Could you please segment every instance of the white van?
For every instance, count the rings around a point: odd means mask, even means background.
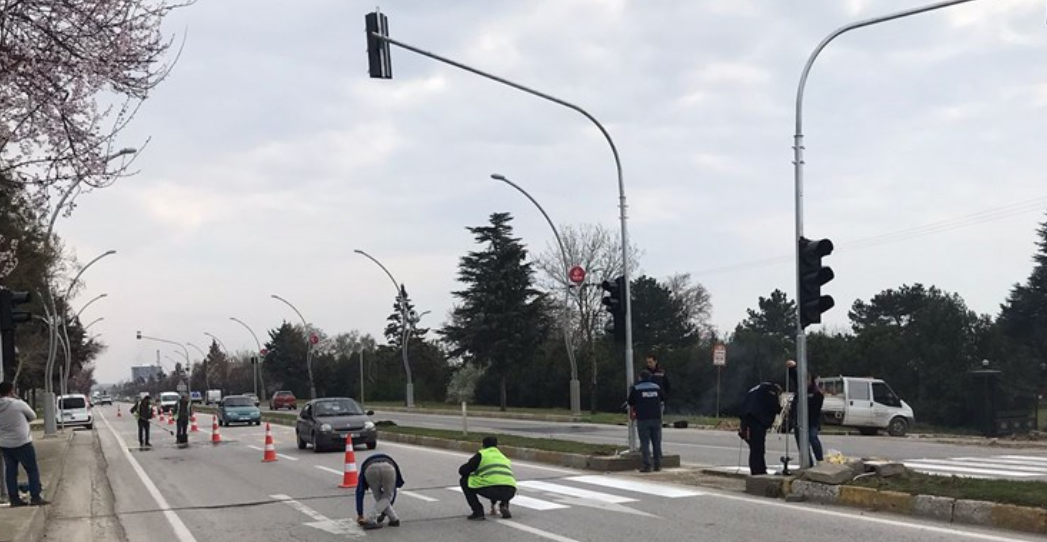
[[[76,426],[83,426],[89,429],[93,429],[93,418],[90,411],[91,405],[86,395],[80,394],[70,394],[57,397],[59,422],[65,427]]]
[[[175,392],[161,392],[159,399],[159,406],[162,411],[166,413],[173,412],[175,409],[181,397],[179,393]]]
[[[857,428],[863,435],[875,435],[880,430],[885,430],[892,436],[904,436],[915,422],[913,410],[907,403],[899,398],[885,381],[873,378],[853,377],[825,377],[818,380],[825,394],[823,410],[823,424]]]

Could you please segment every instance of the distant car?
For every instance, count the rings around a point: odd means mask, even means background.
[[[58,399],[58,408],[59,420],[61,424],[67,427],[72,426],[83,426],[89,429],[93,429],[93,418],[90,411],[91,405],[86,395],[80,394],[61,395]]]
[[[244,393],[243,396],[251,398],[254,402],[255,406],[259,406],[260,405],[260,401],[258,397],[258,396],[253,393]]]
[[[192,403],[202,403],[203,401],[203,396],[201,392],[198,391],[194,391],[190,393],[190,399]]]
[[[174,411],[181,397],[179,393],[175,392],[161,392],[159,399],[159,406],[162,411],[166,413],[169,413]]]
[[[270,410],[279,410],[285,408],[290,409],[297,409],[297,399],[291,391],[276,391],[271,398],[269,402],[269,406]]]
[[[113,405],[113,398],[109,395],[100,395],[97,399],[97,403],[103,405]]]
[[[239,396],[226,396],[219,404],[217,412],[219,426],[220,425],[228,426],[233,423],[241,423],[261,425],[261,412],[250,397],[241,395]]]
[[[351,439],[354,446],[360,444],[365,444],[367,448],[373,450],[377,445],[377,429],[372,419],[373,411],[365,412],[357,402],[350,398],[324,398],[310,401],[303,406],[296,423],[296,439],[299,450],[311,445],[316,453],[326,449],[344,449],[347,438]]]

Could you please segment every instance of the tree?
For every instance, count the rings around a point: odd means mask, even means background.
[[[522,365],[532,358],[534,349],[542,342],[547,328],[539,293],[534,288],[533,270],[530,263],[526,261],[527,252],[518,238],[512,237],[511,215],[507,213],[495,213],[490,216],[490,225],[467,228],[482,248],[469,253],[460,259],[458,279],[466,288],[452,293],[459,303],[453,310],[451,322],[440,332],[451,348],[450,356],[486,367],[485,373],[499,380],[499,407],[504,411],[507,405],[506,380]]]
[[[998,322],[1002,333],[1008,343],[1012,358],[1019,362],[1016,368],[1019,374],[1014,376],[1026,382],[1038,381],[1043,385],[1047,385],[1047,333],[1043,333],[1047,328],[1047,220],[1038,229],[1037,250],[1033,257],[1034,267],[1025,284],[1016,284],[1012,289],[1006,301],[1002,306]]]
[[[712,309],[711,297],[707,289],[700,283],[691,284],[692,278],[690,273],[678,273],[669,277],[665,284],[674,298],[681,303],[688,322],[703,336],[713,335],[714,329],[711,323]]]
[[[280,327],[269,331],[269,340],[264,344],[269,353],[263,366],[270,383],[275,389],[286,389],[292,391],[297,397],[309,397],[309,381],[306,363],[307,346],[306,339],[306,331],[302,328],[284,321]]]
[[[653,352],[664,352],[693,345],[697,338],[697,331],[691,319],[684,301],[673,294],[669,287],[648,276],[641,276],[633,282],[631,293],[633,300],[633,343],[640,356]]]
[[[230,392],[228,379],[230,368],[230,361],[226,353],[222,351],[216,341],[212,339],[205,362],[205,366],[207,369],[207,381],[217,389],[222,389],[224,394]]]
[[[388,345],[394,348],[399,348],[402,343],[403,336],[402,315],[406,312],[408,316],[408,329],[412,338],[424,338],[429,332],[429,328],[417,328],[421,318],[416,311],[406,291],[405,286],[401,285],[400,292],[394,303],[394,309],[392,313],[387,319],[388,323],[384,332]]]
[[[747,318],[739,326],[739,330],[748,331],[769,335],[788,342],[794,344],[796,328],[796,309],[795,302],[789,299],[786,293],[776,288],[768,298],[760,297],[758,301],[759,310],[747,309]]]

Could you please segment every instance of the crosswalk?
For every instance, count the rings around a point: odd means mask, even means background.
[[[580,506],[618,511],[625,511],[623,505],[640,501],[640,496],[651,496],[672,499],[700,496],[705,492],[679,486],[604,475],[582,475],[550,480],[526,480],[517,482],[517,494],[512,501],[512,506],[538,511],[548,511]],[[461,492],[461,488],[457,486],[445,488],[450,491]]]
[[[915,471],[934,475],[992,479],[1047,480],[1047,456],[1019,455],[998,455],[978,457],[960,457],[940,459],[918,459],[902,461],[905,465]]]

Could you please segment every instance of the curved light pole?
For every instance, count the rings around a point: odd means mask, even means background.
[[[103,293],[88,301],[76,314],[74,319],[78,319],[81,313],[89,306],[96,301],[100,299],[108,297],[108,293]]]
[[[295,306],[285,299],[275,294],[271,294],[272,298],[282,302],[287,305],[298,315],[302,322],[304,331],[306,335],[307,349],[307,369],[308,373],[311,399],[316,399],[316,391],[311,363],[312,344],[310,328],[306,320],[300,311]]]
[[[99,322],[105,320],[105,318],[103,317],[99,317],[94,320],[85,326],[84,327],[83,329],[85,333],[90,327]]]
[[[207,354],[198,346],[192,343],[185,343],[196,350],[201,354],[204,373],[205,379],[205,395],[207,389],[210,389],[209,377],[207,369]]]
[[[554,223],[539,202],[520,186],[507,178],[503,174],[493,173],[490,178],[504,183],[514,188],[528,198],[538,209],[544,217],[552,230],[560,250],[565,281],[565,295],[563,315],[563,333],[565,346],[569,360],[571,375],[571,379],[569,385],[571,410],[573,415],[580,416],[581,412],[580,397],[580,383],[578,379],[577,365],[573,347],[570,338],[570,327],[569,316],[571,283],[569,275],[570,261],[561,237]]]
[[[800,267],[800,239],[804,236],[803,219],[803,180],[804,152],[802,121],[802,115],[804,91],[809,74],[817,57],[832,40],[849,31],[910,16],[970,2],[975,0],[949,0],[854,22],[843,26],[833,31],[820,42],[808,58],[802,71],[797,90],[795,108],[794,162],[795,220],[796,241],[795,245],[797,301],[796,306],[797,378],[798,386],[806,386],[808,369],[807,365],[806,340],[802,318],[802,306],[799,300],[801,296],[803,279]],[[800,435],[808,435],[807,401],[797,401],[797,418]],[[804,469],[810,466],[809,439],[799,438],[799,449],[801,465]]]
[[[68,388],[68,381],[71,371],[71,343],[68,332],[68,321],[65,319],[64,310],[61,316],[62,330],[65,339],[66,359],[64,376],[62,380],[63,388],[63,394]],[[107,256],[115,254],[116,250],[108,250],[91,261],[83,267],[70,283],[63,298],[64,302],[68,305],[72,291],[79,279],[88,268],[96,262]]]
[[[397,293],[397,301],[400,306],[402,331],[401,335],[402,341],[402,358],[406,375],[405,403],[408,408],[414,408],[414,389],[407,347],[408,331],[408,322],[407,305],[405,297],[405,290],[402,284],[397,281],[386,267],[379,261],[369,254],[362,250],[356,249],[355,252],[369,259],[381,268],[386,274],[392,282]]]
[[[262,362],[261,357],[261,346],[258,338],[254,331],[244,322],[234,317],[230,317],[230,320],[236,322],[248,330],[256,343],[256,355],[257,363],[255,363],[253,368],[254,386],[254,394],[261,399],[265,399],[258,395],[258,383],[260,370],[260,366]],[[264,394],[264,382],[263,384],[263,396]]]
[[[178,342],[160,338],[142,335],[141,331],[136,331],[136,339],[139,340],[145,339],[179,346],[183,351],[187,366],[186,371],[187,376],[186,380],[187,384],[187,391],[191,398],[192,391],[191,376],[192,378],[191,367],[188,351],[185,344]]]

